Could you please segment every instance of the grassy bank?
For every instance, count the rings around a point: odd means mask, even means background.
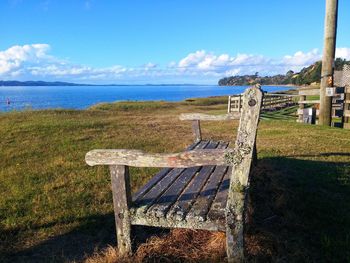
[[[140,149],[151,152],[171,152],[183,150],[192,140],[190,123],[178,121],[177,115],[184,112],[200,112],[223,113],[226,109],[226,98],[208,98],[175,103],[159,102],[127,102],[112,104],[101,104],[84,111],[62,110],[29,111],[0,114],[0,213],[0,262],[79,261],[86,259],[93,261],[117,257],[112,249],[104,251],[109,245],[115,245],[113,210],[108,170],[104,167],[89,168],[84,161],[85,152],[95,148],[127,148]],[[258,145],[259,165],[253,177],[249,210],[250,218],[246,235],[248,258],[252,261],[278,260],[285,261],[350,261],[350,131],[297,124],[289,111],[263,115],[258,134]],[[180,232],[172,231],[159,238],[154,237],[141,247],[135,256],[139,259],[198,260],[222,260],[224,256],[224,235],[201,232]],[[202,125],[204,137],[234,141],[237,123],[227,122],[213,123],[207,122]],[[158,169],[137,169],[131,168],[133,191],[141,186]],[[148,238],[142,229],[135,229],[139,236]],[[191,241],[187,245],[179,241],[186,237]],[[161,231],[152,229],[150,232],[160,235]],[[103,255],[93,257],[96,252]]]

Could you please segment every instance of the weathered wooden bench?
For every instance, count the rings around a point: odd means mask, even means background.
[[[243,259],[243,236],[245,201],[248,188],[252,161],[254,159],[256,135],[263,95],[259,85],[246,90],[243,96],[243,104],[241,112],[222,115],[188,114],[182,114],[179,119],[192,121],[195,141],[185,152],[170,154],[149,154],[141,151],[120,149],[114,150],[92,150],[86,154],[86,162],[90,165],[109,165],[110,169],[119,254],[131,254],[131,242],[130,233],[131,225],[140,225],[170,228],[184,228],[201,229],[226,232],[228,261],[239,261]],[[230,148],[227,142],[207,140],[202,140],[200,128],[200,121],[234,120],[232,119],[240,119],[236,142],[234,148]],[[128,166],[143,167],[165,167],[132,197],[130,191],[129,175]]]

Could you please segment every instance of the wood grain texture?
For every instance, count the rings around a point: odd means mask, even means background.
[[[138,167],[164,167],[183,168],[208,165],[231,165],[227,161],[226,156],[231,155],[233,150],[229,149],[210,149],[194,150],[170,154],[152,154],[137,150],[117,149],[100,149],[96,150],[93,150],[87,153],[85,159],[87,164],[91,166],[100,165],[124,165]]]
[[[186,120],[191,121],[195,120],[208,121],[217,121],[234,120],[238,120],[240,117],[240,113],[238,112],[231,112],[231,113],[219,115],[211,115],[199,113],[193,113],[181,114],[179,117],[180,120]]]
[[[317,89],[300,89],[298,90],[298,94],[301,96],[315,96],[320,95],[320,90],[319,88]]]
[[[198,142],[202,140],[201,129],[200,124],[200,120],[193,120],[192,123],[192,129],[194,137],[195,142]]]
[[[153,177],[140,189],[134,194],[133,199],[134,202],[138,199],[140,198],[146,193],[158,182],[168,174],[172,169],[173,168],[164,168]],[[195,149],[200,142],[196,142],[194,143],[188,147],[187,147],[186,151]]]
[[[168,212],[168,217],[175,217],[176,219],[180,221],[185,219],[185,217],[195,201],[199,195],[200,192],[215,168],[215,166],[203,166],[199,172],[195,177],[193,181],[189,184],[188,188],[182,193],[178,200],[174,205],[169,213]]]
[[[305,106],[305,104],[299,103],[298,116],[297,122],[298,122],[302,123],[303,121],[303,114]],[[302,101],[306,100],[306,95],[300,95],[299,97],[299,102]],[[300,94],[300,90],[299,93]]]
[[[175,168],[177,169],[172,169],[169,173],[156,184],[143,196],[134,202],[133,206],[135,211],[137,215],[142,216],[147,212],[147,211],[160,197],[173,183],[185,170],[184,168]],[[208,141],[202,141],[196,146],[200,149],[205,148],[205,146],[210,142]]]
[[[240,261],[244,259],[244,242],[243,238],[244,216],[244,209],[245,189],[247,189],[249,185],[249,178],[252,163],[253,151],[256,140],[257,130],[263,98],[263,94],[260,88],[260,84],[246,90],[243,96],[243,102],[241,116],[235,144],[235,154],[232,158],[231,161],[234,165],[231,176],[226,208],[226,241],[228,260],[229,262]]]
[[[180,221],[184,219],[192,205],[195,201],[204,185],[207,181],[215,166],[203,166],[193,179],[187,186],[178,198],[176,202],[168,213],[167,216],[168,218],[173,217]],[[206,148],[227,148],[227,143],[221,142],[220,143],[216,142],[211,142]]]
[[[196,221],[203,222],[207,220],[207,214],[209,210],[211,204],[214,199],[223,178],[228,168],[227,166],[216,166],[214,170],[210,176],[207,182],[200,192],[199,196],[196,199],[191,209],[187,214],[186,219],[188,222],[192,222]]]
[[[195,175],[200,169],[202,167],[191,167],[184,170],[184,171],[174,182],[158,199],[156,203],[147,211],[148,214],[152,213],[157,217],[166,217],[166,215],[173,203],[175,203],[181,193],[187,185]]]
[[[232,167],[229,167],[229,168],[224,175],[223,179],[222,180],[217,193],[216,194],[215,198],[212,203],[209,211],[207,217],[210,221],[217,221],[219,220],[224,222],[225,220],[225,216],[226,206],[229,188],[230,182],[230,177],[232,173]]]
[[[182,170],[182,173],[178,174],[178,177],[174,179],[170,173],[141,198],[134,203],[131,209],[131,215],[132,224],[144,225],[171,228],[182,228],[203,229],[217,231],[225,231],[225,222],[216,220],[196,221],[197,220],[187,221],[183,219],[187,211],[195,200],[203,185],[206,183],[207,179],[215,168],[215,166],[205,166],[201,167],[197,167],[184,169],[172,169],[175,170]],[[216,142],[212,141],[203,145],[203,140],[201,143],[205,149],[212,148],[225,148],[229,145],[224,142]],[[194,174],[192,169],[200,170]],[[192,172],[192,180],[190,180],[189,175],[191,176]],[[172,183],[168,182],[173,179]],[[157,197],[153,199],[156,195]]]
[[[301,100],[297,102],[300,104],[319,104],[320,102],[320,100]]]
[[[242,186],[247,186],[249,178],[251,164],[254,146],[256,141],[257,130],[262,102],[263,94],[260,88],[260,84],[255,87],[247,89],[244,95],[243,102],[242,113],[238,129],[237,134],[234,151],[230,153],[234,154],[230,160],[227,156],[229,162],[234,165],[233,173],[231,179],[234,179],[234,181],[238,181]]]
[[[131,240],[130,234],[131,232],[131,224],[130,213],[129,208],[131,204],[131,196],[129,176],[129,171],[127,166],[110,166],[111,181],[114,210],[115,215],[116,227],[118,246],[118,250],[121,255],[128,255],[132,253]]]
[[[227,112],[230,113],[231,113],[231,96],[229,96],[228,99],[228,103]]]
[[[185,220],[180,220],[182,221],[177,220],[173,217],[167,218],[160,218],[152,216],[148,216],[147,214],[143,216],[133,216],[132,219],[132,225],[138,225],[158,227],[167,228],[180,228],[195,229],[199,229],[213,231],[218,231],[225,232],[225,223],[221,223],[220,221],[212,221],[208,220],[203,222],[197,221],[192,222],[190,223]]]
[[[155,203],[148,209],[147,214],[153,214],[157,217],[166,217],[167,212],[168,212],[172,205],[178,198],[182,192],[191,180],[201,168],[197,166],[195,167],[191,167],[184,170],[177,178],[168,188],[164,193],[160,194]],[[212,148],[215,149],[217,142],[210,142],[202,147],[208,149]]]

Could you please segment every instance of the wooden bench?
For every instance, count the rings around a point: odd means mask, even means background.
[[[254,158],[256,135],[263,95],[259,85],[246,90],[243,96],[242,111],[224,115],[188,114],[182,114],[179,119],[192,121],[195,141],[185,152],[170,154],[149,154],[141,151],[120,149],[114,150],[92,150],[86,154],[86,162],[90,165],[108,165],[110,169],[119,254],[131,254],[131,242],[130,233],[131,225],[140,225],[170,228],[182,228],[201,229],[226,232],[227,242],[227,253],[229,262],[243,260],[244,245],[243,237],[245,201],[248,188],[252,161]],[[200,128],[200,121],[214,121],[240,119],[236,142],[234,148],[230,148],[227,142],[207,140],[202,139]],[[128,166],[141,167],[165,167],[132,197],[130,191]]]

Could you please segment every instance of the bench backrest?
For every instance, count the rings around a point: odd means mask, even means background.
[[[237,137],[235,143],[235,155],[231,161],[233,162],[235,168],[234,171],[234,178],[231,178],[232,183],[234,181],[244,187],[248,185],[249,181],[250,168],[254,155],[256,140],[257,130],[263,98],[263,93],[259,84],[253,87],[248,89],[244,93],[242,97],[242,107],[239,126],[237,133]]]
[[[253,87],[249,88],[241,95],[239,95],[240,101],[240,112],[236,111],[223,115],[210,115],[197,113],[187,114],[180,114],[180,120],[190,120],[193,122],[192,126],[195,139],[197,141],[201,140],[202,138],[200,126],[200,121],[218,121],[240,119],[239,126],[235,143],[235,148],[233,154],[227,154],[228,161],[234,167],[231,182],[233,188],[237,188],[247,187],[249,182],[250,167],[252,162],[256,157],[256,146],[255,148],[257,129],[261,110],[263,101],[263,93],[259,84],[258,84]]]
[[[255,147],[258,123],[263,99],[263,93],[260,88],[260,85],[247,89],[243,95],[242,107],[239,126],[236,139],[234,153],[229,161],[234,164],[233,165],[226,207],[226,244],[228,256],[229,259],[244,259],[244,236],[243,232],[244,228],[246,200],[247,192],[249,185],[251,171],[251,167],[254,156]]]

